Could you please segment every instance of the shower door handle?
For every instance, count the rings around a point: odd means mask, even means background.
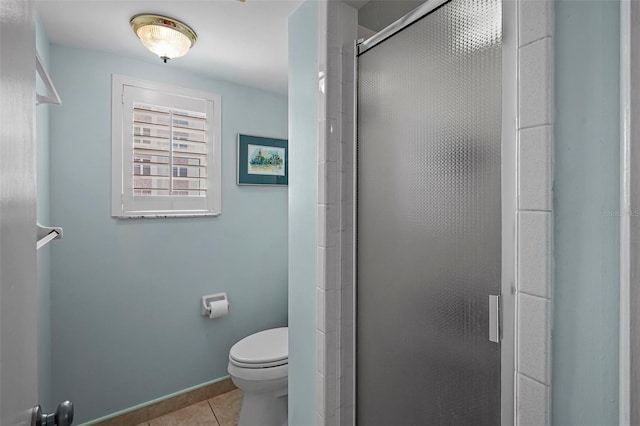
[[[500,295],[489,295],[489,339],[491,342],[500,343]]]

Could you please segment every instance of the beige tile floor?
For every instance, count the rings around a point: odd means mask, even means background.
[[[142,423],[137,426],[237,426],[242,399],[242,392],[237,389],[207,400],[194,404],[168,414],[152,419],[148,422]]]

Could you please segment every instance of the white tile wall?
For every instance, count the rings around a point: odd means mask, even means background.
[[[551,280],[551,224],[552,220],[550,211],[519,211],[518,216],[518,273],[517,277],[518,291],[545,298],[550,298]]]
[[[354,9],[342,7],[339,16],[340,33],[347,35],[343,39],[341,62],[342,98],[341,131],[341,199],[342,208],[341,213],[342,247],[341,326],[340,345],[341,349],[340,394],[341,392],[340,425],[350,426],[354,425],[355,407],[354,385],[355,381],[354,358],[355,354],[354,339],[354,287],[353,278],[354,268],[353,249],[354,245],[353,236],[354,225],[353,218],[354,196],[353,188],[354,182],[353,176],[354,168],[354,127],[355,123],[354,108],[354,49],[353,44],[357,36],[357,13]]]
[[[316,419],[320,418],[324,418],[324,422],[323,425],[337,425],[339,412],[338,411],[339,395],[338,386],[339,382],[335,376],[325,376],[319,372],[316,373]]]
[[[328,147],[323,143],[318,143],[318,162],[321,163],[327,161],[332,161],[327,158],[331,155],[327,152]],[[326,137],[326,130],[327,124],[326,119],[322,119],[324,120],[319,120],[318,127],[318,141],[325,141]],[[319,78],[319,86],[325,83],[323,78],[321,83]]]
[[[322,374],[326,374],[326,333],[316,329],[316,364],[317,372]]]
[[[339,290],[324,290],[318,287],[317,288],[317,298],[316,296],[317,309],[316,314],[317,330],[324,333],[336,332],[338,329],[338,325],[335,320],[339,315],[339,296],[340,298]],[[326,321],[328,317],[330,321]]]
[[[517,215],[516,334],[516,426],[538,426],[550,424],[552,315],[553,279],[553,89],[553,0],[517,0],[518,14],[518,138]]]
[[[552,35],[553,27],[552,15],[553,9],[553,0],[520,0],[519,5],[519,46],[523,46],[530,43]]]
[[[325,346],[326,356],[326,368],[325,373],[327,377],[332,377],[337,382],[332,386],[336,389],[334,396],[338,402],[338,399],[339,392],[336,390],[340,387],[337,378],[339,376],[340,358],[340,354],[339,350],[340,348],[339,333],[337,329],[336,331],[332,332],[326,334]]]
[[[317,369],[319,373],[326,377],[335,377],[338,375],[339,361],[339,346],[338,329],[325,333],[319,330],[316,331],[316,341]]]
[[[550,125],[522,129],[518,133],[518,208],[522,210],[537,210],[550,211],[552,203],[552,191],[551,184],[553,179],[552,172],[552,129]]]
[[[547,413],[549,412],[550,400],[550,396],[549,387],[518,373],[516,386],[519,397],[517,403],[517,413],[515,422],[516,426],[538,426],[547,424]]]
[[[316,374],[316,388],[315,397],[316,419],[320,418],[323,419],[326,417],[326,404],[325,406],[326,388],[325,390],[326,383],[325,376],[321,372],[317,371]]]
[[[353,335],[353,323],[347,312],[353,312],[352,281],[349,275],[353,271],[351,252],[353,245],[352,237],[353,221],[349,214],[345,215],[353,206],[351,187],[347,186],[354,181],[349,175],[353,170],[352,155],[346,152],[345,143],[352,146],[353,115],[351,111],[353,102],[346,94],[345,88],[353,90],[353,81],[345,81],[343,71],[343,46],[351,44],[357,38],[357,12],[352,7],[340,2],[320,0],[318,28],[319,37],[318,48],[319,79],[318,124],[318,229],[317,324],[316,425],[339,425],[344,418],[342,407],[346,407],[346,418],[353,418],[353,394],[342,397],[344,385],[352,387],[353,362],[348,358],[353,356],[353,345],[344,346]],[[347,363],[342,359],[347,353]]]
[[[339,412],[337,408],[339,399],[338,385],[338,381],[335,376],[325,376],[318,371],[316,374],[316,399],[315,403],[316,409],[315,417],[317,426],[337,426],[339,423]]]
[[[552,70],[553,58],[551,54],[552,50],[552,39],[548,37],[519,48],[519,76],[518,80],[519,100],[519,128],[524,128],[546,124],[550,124],[553,111],[552,84]]]
[[[550,329],[549,325],[550,313],[550,303],[549,299],[528,295],[524,293],[518,293],[518,313],[523,320],[518,322],[517,366],[518,372],[549,386],[550,382]]]
[[[337,290],[339,277],[338,273],[337,258],[338,247],[328,247],[317,246],[317,263],[318,267],[317,274],[317,285],[319,289],[323,291],[330,290]]]
[[[339,196],[339,180],[337,172],[338,167],[337,162],[333,161],[321,162],[318,165],[318,202],[322,204],[329,204],[333,205],[337,204]]]
[[[339,221],[338,207],[334,204],[318,204],[318,220],[317,239],[319,247],[336,247],[338,243],[339,231],[338,229]]]
[[[338,124],[337,119],[332,118],[327,121],[327,135],[329,139],[327,144],[328,148],[328,157],[326,161],[331,162],[337,163],[338,159],[339,143],[338,128]]]

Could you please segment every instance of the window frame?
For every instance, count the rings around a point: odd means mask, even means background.
[[[217,216],[221,214],[222,187],[221,182],[221,140],[222,136],[221,121],[221,97],[213,93],[119,75],[112,74],[112,160],[111,216],[115,218],[149,218]],[[125,114],[133,114],[132,110],[125,110],[125,90],[127,86],[137,89],[153,91],[172,96],[180,96],[202,100],[208,105],[206,111],[211,110],[211,117],[207,114],[208,149],[207,176],[207,191],[202,208],[183,207],[182,204],[189,204],[188,197],[154,196],[148,198],[155,207],[135,210],[133,197],[124,196],[127,189],[133,191],[133,164],[125,164],[126,152],[130,145],[133,150],[133,138],[125,138]],[[173,165],[168,165],[170,174],[173,174]],[[127,169],[131,176],[125,176]]]

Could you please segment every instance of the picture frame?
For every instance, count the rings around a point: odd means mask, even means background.
[[[238,134],[237,149],[237,185],[288,186],[288,140],[282,139],[242,134]]]

